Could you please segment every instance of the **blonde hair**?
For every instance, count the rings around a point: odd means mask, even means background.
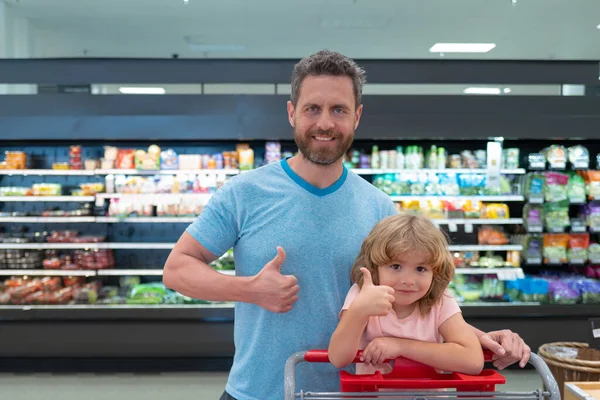
[[[363,274],[360,270],[363,266],[370,271],[374,284],[379,285],[378,267],[388,265],[398,255],[414,252],[418,252],[428,257],[427,265],[432,268],[433,278],[429,291],[419,302],[419,307],[421,314],[425,315],[441,300],[443,295],[454,275],[454,264],[450,253],[447,247],[448,243],[447,237],[426,217],[404,214],[398,214],[386,218],[377,223],[362,244],[360,252],[351,270],[351,280],[362,288],[363,280]]]

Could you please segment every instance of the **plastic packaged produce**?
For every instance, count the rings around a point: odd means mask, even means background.
[[[478,243],[482,245],[504,245],[509,243],[509,240],[503,231],[501,226],[493,226],[483,225],[478,231]]]
[[[571,173],[569,176],[568,192],[568,196],[570,203],[585,203],[586,199],[586,187],[584,178],[578,174]]]
[[[550,280],[549,283],[550,299],[552,303],[557,304],[576,304],[579,300],[579,293],[575,290],[570,287],[567,283],[560,280]]]
[[[590,203],[583,207],[583,213],[586,219],[588,226],[592,232],[600,232],[600,201],[595,201]]]
[[[506,204],[490,203],[485,205],[485,218],[490,219],[506,219],[510,218],[509,209]]]
[[[544,243],[543,248],[544,264],[559,264],[568,262],[567,253],[567,249],[569,241],[569,235],[565,234],[548,234],[544,236]]]
[[[566,169],[566,162],[567,158],[566,151],[565,147],[561,145],[553,145],[543,150],[543,152],[547,160],[550,165],[550,168],[557,169]]]
[[[534,302],[547,303],[549,300],[549,283],[545,280],[537,278],[527,278],[520,280],[520,289],[521,293],[520,300],[526,302]]]
[[[515,169],[519,168],[520,150],[517,148],[508,148],[503,150],[503,168],[508,169]]]
[[[600,264],[600,244],[596,243],[593,243],[589,245],[588,250],[588,259],[593,263],[595,263]]]
[[[570,263],[580,263],[582,264],[586,262],[588,258],[587,251],[589,245],[590,239],[589,234],[570,234],[569,236],[568,259]]]
[[[172,149],[168,149],[161,152],[160,157],[160,169],[165,170],[176,170],[179,168],[178,157],[177,153]]]
[[[545,175],[541,173],[531,173],[527,175],[525,187],[525,193],[527,197],[531,202],[535,201],[539,202],[543,202],[544,194],[544,189]]]
[[[547,172],[545,182],[544,197],[546,202],[558,202],[563,201],[568,199],[568,191],[569,177],[567,174],[563,174],[555,172]]]
[[[544,218],[543,209],[543,205],[526,204],[523,209],[524,224],[528,232],[536,232],[540,233],[543,232]]]
[[[563,202],[549,203],[544,204],[544,217],[546,229],[550,232],[563,232],[570,225],[569,210],[569,205],[568,201],[561,201]]]
[[[573,168],[578,169],[588,169],[590,162],[590,157],[588,149],[585,147],[580,145],[576,145],[568,148],[568,159]]]
[[[505,287],[504,282],[500,280],[494,275],[490,275],[483,278],[481,298],[487,301],[502,301],[505,297]]]

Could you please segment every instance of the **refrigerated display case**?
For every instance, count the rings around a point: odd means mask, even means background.
[[[293,154],[296,150],[287,121],[275,105],[285,104],[288,96],[135,96],[56,95],[0,96],[0,150],[7,156],[0,168],[0,272],[2,276],[0,354],[7,359],[78,358],[150,359],[228,358],[233,355],[233,304],[196,301],[169,291],[161,285],[162,266],[172,246],[218,188],[233,176]],[[465,319],[482,330],[511,329],[521,334],[534,349],[541,343],[563,340],[587,341],[587,318],[600,317],[595,291],[598,271],[595,192],[595,171],[600,142],[591,135],[582,140],[548,139],[547,129],[570,129],[589,132],[600,125],[600,108],[596,99],[578,99],[581,109],[555,99],[474,99],[455,96],[364,96],[376,117],[364,116],[353,147],[345,159],[346,167],[387,193],[402,212],[423,213],[449,234],[457,271],[451,289],[461,302]],[[235,274],[234,255],[230,253],[212,265],[222,273]],[[488,144],[501,145],[500,164],[488,165]],[[552,155],[560,162],[561,146],[565,146],[565,169],[569,171],[566,187]],[[589,158],[587,169],[580,164],[585,154],[580,148],[570,161],[568,147],[585,145]],[[475,114],[471,121],[490,121],[491,125],[465,126],[464,108]],[[433,119],[400,113],[406,107],[437,116]],[[584,126],[574,115],[589,114]],[[554,112],[554,125],[541,117]],[[575,203],[591,203],[580,213]],[[545,238],[551,235],[568,235],[557,240]],[[524,130],[531,130],[531,139],[524,139]],[[568,206],[561,206],[566,189]],[[577,236],[583,229],[588,239]],[[0,61],[0,72],[8,68]]]

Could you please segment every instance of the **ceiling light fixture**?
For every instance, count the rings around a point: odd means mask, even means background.
[[[599,23],[596,27],[596,29],[600,30],[600,25]]]
[[[120,93],[125,94],[165,94],[166,92],[165,88],[159,87],[121,87],[118,89]]]
[[[468,87],[463,90],[463,93],[468,94],[477,94],[494,95],[498,95],[502,92],[500,88],[484,87]]]
[[[429,52],[434,53],[486,53],[490,51],[496,47],[496,43],[437,43],[429,49]]]

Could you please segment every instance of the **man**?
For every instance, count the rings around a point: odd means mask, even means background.
[[[208,300],[236,302],[234,336],[236,351],[223,399],[252,400],[282,399],[283,395],[283,370],[286,359],[297,351],[319,348],[325,349],[337,324],[337,317],[350,286],[350,269],[364,239],[372,227],[381,219],[396,212],[393,202],[383,193],[360,177],[346,170],[342,164],[343,156],[350,147],[363,110],[361,95],[365,80],[364,71],[351,60],[337,53],[322,51],[300,61],[295,67],[292,76],[292,94],[287,106],[289,120],[299,149],[299,155],[232,178],[214,195],[199,217],[183,234],[166,262],[163,278],[165,285],[187,296]],[[497,367],[505,367],[519,360],[523,366],[529,356],[529,349],[518,336],[509,331],[486,333],[477,331],[482,345],[498,354]],[[338,391],[337,370],[326,364],[301,365],[297,377],[298,387],[314,391]],[[235,253],[237,277],[217,273],[208,265],[232,246]]]

